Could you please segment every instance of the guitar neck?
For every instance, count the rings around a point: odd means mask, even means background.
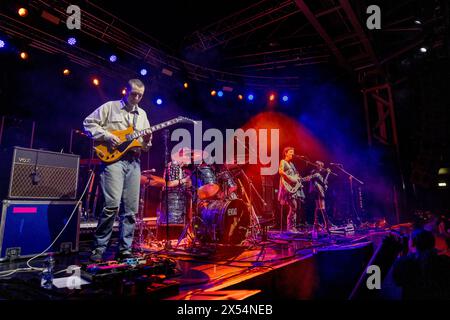
[[[149,128],[142,130],[135,131],[134,133],[129,135],[129,140],[133,140],[145,135],[147,135],[153,132],[160,130],[177,123],[181,121],[180,120],[176,118],[153,126]]]

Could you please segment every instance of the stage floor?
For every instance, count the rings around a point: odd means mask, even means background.
[[[247,246],[233,247],[220,245],[206,247],[202,246],[173,249],[177,241],[171,241],[172,249],[166,249],[165,241],[154,241],[140,245],[140,255],[150,255],[160,258],[169,258],[176,262],[176,273],[166,278],[179,284],[178,293],[160,298],[174,300],[225,300],[258,299],[315,299],[332,295],[338,298],[345,296],[355,283],[378,243],[386,233],[381,230],[363,230],[351,235],[323,235],[314,241],[309,234],[289,234],[271,230],[264,242],[257,238],[252,240]],[[118,298],[126,295],[123,290],[116,292],[109,287],[102,288],[97,286],[93,289],[90,284],[83,285],[80,290],[63,288],[48,291],[40,288],[40,272],[18,272],[8,277],[0,278],[0,297],[6,299],[53,299],[57,300],[74,299]],[[80,252],[67,255],[56,255],[55,278],[68,277],[66,270],[69,266],[87,264],[90,251],[90,241],[80,242]],[[26,260],[18,260],[11,262],[0,262],[0,271],[12,270],[26,267]],[[105,259],[114,259],[114,246],[107,252]],[[43,257],[32,261],[32,265],[38,267],[43,265]],[[331,265],[336,266],[331,271],[326,268]]]

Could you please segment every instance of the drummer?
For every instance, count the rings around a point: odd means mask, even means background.
[[[189,192],[192,185],[191,178],[190,179],[191,173],[187,166],[190,162],[190,158],[188,156],[191,151],[187,148],[183,148],[176,152],[171,155],[172,161],[168,165],[168,171],[167,186],[170,191],[177,191],[189,195]],[[192,212],[192,208],[191,199],[189,199],[188,204],[186,210],[186,221],[190,221]],[[164,180],[166,177],[166,172],[164,172]]]

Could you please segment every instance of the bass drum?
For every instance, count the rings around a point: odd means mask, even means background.
[[[194,224],[194,231],[197,237],[201,242],[208,243],[214,243],[230,245],[240,245],[246,238],[249,230],[250,222],[250,217],[247,205],[239,199],[225,201],[221,200],[216,200],[204,201],[199,204],[197,217],[198,221]]]

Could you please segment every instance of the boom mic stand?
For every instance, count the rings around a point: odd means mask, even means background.
[[[358,210],[356,210],[354,201],[355,201],[354,197],[353,184],[353,179],[361,185],[364,185],[364,182],[360,180],[344,169],[344,168],[342,164],[337,164],[339,165],[335,165],[335,167],[348,176],[349,182],[350,191],[351,195],[351,202],[353,210],[354,210],[355,216],[359,225],[361,225],[361,219],[359,215]]]
[[[164,158],[165,164],[165,207],[166,229],[166,238],[165,249],[167,250],[171,250],[172,248],[169,238],[169,217],[168,192],[169,167],[168,169],[169,160],[168,141],[169,135],[169,131],[170,130],[166,129],[163,134],[164,138],[165,152],[165,160]]]

